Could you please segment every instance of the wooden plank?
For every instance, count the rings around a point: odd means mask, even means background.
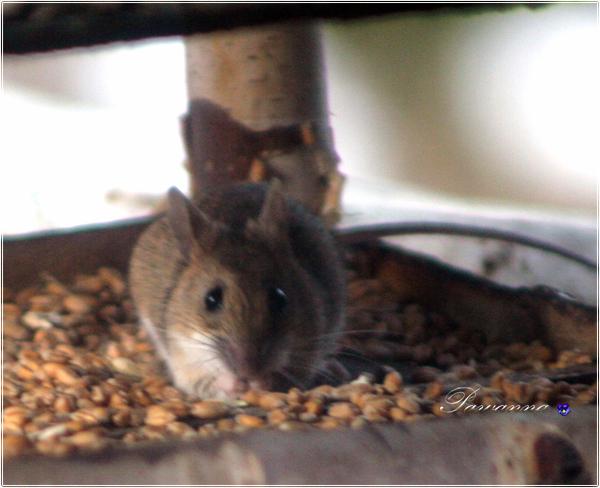
[[[329,431],[284,432],[273,430],[258,430],[242,435],[229,435],[219,438],[173,444],[162,444],[131,450],[123,449],[63,460],[35,457],[4,462],[4,484],[84,485],[219,484],[300,484],[304,485],[415,484],[459,484],[463,485],[528,484],[591,484],[597,480],[596,461],[597,407],[575,407],[567,418],[555,411],[474,415],[452,420],[442,419],[405,426],[370,424],[367,428],[356,430],[348,428]]]

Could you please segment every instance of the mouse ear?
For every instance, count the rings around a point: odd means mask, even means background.
[[[189,261],[194,248],[204,248],[209,247],[214,243],[218,230],[216,224],[212,221],[199,209],[182,193],[176,187],[171,187],[168,192],[168,198],[169,206],[167,212],[167,216],[171,227],[177,240],[181,252],[184,258]]]
[[[274,239],[279,240],[287,240],[289,225],[289,217],[287,205],[283,194],[281,182],[277,179],[273,179],[266,194],[258,217],[254,220],[248,220],[247,229],[256,229]]]

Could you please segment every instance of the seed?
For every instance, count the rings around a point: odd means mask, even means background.
[[[197,436],[197,432],[190,426],[182,422],[171,422],[166,425],[166,431],[170,434],[182,438],[189,438]]]
[[[42,328],[49,329],[53,327],[53,323],[50,317],[56,318],[56,315],[50,315],[50,313],[46,313],[37,311],[28,311],[23,315],[21,319],[24,324],[29,327],[33,329],[37,329]]]
[[[125,293],[126,285],[121,275],[117,270],[108,268],[100,268],[98,272],[98,276],[106,283],[113,294],[117,298],[122,297]]]
[[[189,409],[183,401],[179,400],[170,400],[162,403],[163,407],[172,412],[178,417],[183,417],[189,414]]]
[[[283,422],[289,419],[289,417],[287,413],[283,410],[278,408],[279,409],[274,409],[270,411],[269,412],[267,416],[268,422],[271,424],[278,424]]]
[[[323,403],[319,401],[315,400],[307,400],[304,405],[306,409],[307,412],[316,415],[320,415],[323,411]]]
[[[448,411],[448,407],[443,408],[445,406],[441,403],[439,402],[435,402],[431,408],[432,413],[437,417],[447,417],[451,414]]]
[[[206,400],[193,404],[191,408],[191,414],[197,417],[207,419],[214,419],[227,416],[231,413],[231,407],[225,402],[218,400]]]
[[[146,413],[145,424],[158,427],[163,426],[176,419],[176,415],[162,406],[160,405],[152,405],[147,408]]]
[[[53,363],[52,362],[43,364],[42,368],[50,378],[54,379],[58,382],[68,385],[73,385],[78,382],[79,378],[69,367],[59,363]]]
[[[421,406],[416,396],[410,395],[403,395],[396,398],[396,405],[407,412],[411,414],[418,414],[421,410]]]
[[[306,399],[306,395],[297,388],[293,387],[288,391],[287,398],[287,402],[291,404],[292,403],[303,403]]]
[[[295,421],[287,420],[289,421],[284,421],[278,424],[278,428],[283,431],[302,431],[311,429],[310,425],[303,423]]]
[[[350,401],[354,396],[363,394],[371,391],[373,388],[371,384],[360,382],[362,383],[352,383],[340,386],[336,388],[331,392],[331,396],[333,400],[340,401]]]
[[[320,419],[322,420],[317,424],[320,428],[322,428],[327,430],[331,429],[339,428],[342,424],[341,420],[327,416],[325,416]]]
[[[30,331],[24,327],[17,323],[15,319],[5,317],[3,321],[2,328],[3,337],[16,340],[24,340],[30,335]]]
[[[121,407],[116,409],[115,413],[112,414],[111,420],[116,426],[121,427],[126,427],[130,426],[131,418],[131,409],[126,407]]]
[[[75,450],[75,446],[68,444],[64,442],[60,442],[50,439],[48,440],[43,440],[35,444],[35,449],[40,453],[49,456],[59,458],[65,457],[71,453]]]
[[[97,302],[89,297],[78,295],[69,295],[64,298],[62,303],[65,309],[69,312],[75,314],[81,315],[89,313],[93,310],[94,306],[97,306]]]
[[[258,401],[258,405],[263,408],[267,410],[271,410],[284,407],[286,403],[285,401],[286,395],[282,393],[277,393],[274,392],[261,395]]]
[[[64,424],[58,424],[49,427],[45,429],[38,432],[36,436],[38,440],[46,440],[52,438],[56,438],[65,435],[68,431],[68,427]]]
[[[29,300],[29,310],[36,312],[48,312],[55,311],[59,302],[56,297],[45,295],[38,295],[32,296]]]
[[[3,418],[4,422],[10,421],[19,425],[24,425],[27,419],[31,418],[34,413],[30,410],[21,406],[12,406],[4,408],[3,413]]]
[[[242,399],[250,405],[253,406],[258,406],[261,395],[263,393],[256,390],[249,390],[242,395]]]
[[[34,372],[22,365],[18,365],[15,371],[18,377],[24,380],[31,380],[35,378]]]
[[[101,449],[106,446],[106,441],[100,437],[99,437],[97,433],[93,431],[82,431],[74,434],[66,439],[73,445],[88,450],[92,450],[96,451]]]
[[[403,379],[401,375],[396,371],[387,373],[384,379],[383,385],[386,391],[391,394],[394,394],[401,390],[403,383]]]
[[[314,394],[321,394],[325,396],[325,397],[329,397],[332,396],[332,393],[334,389],[332,386],[328,385],[320,385],[312,390],[311,393]]]
[[[318,416],[312,413],[308,412],[304,412],[299,414],[299,420],[306,423],[311,423],[316,422],[319,418]]]
[[[404,409],[398,407],[394,407],[389,410],[389,415],[392,419],[396,421],[400,421],[405,420],[408,416],[412,415]]]
[[[365,427],[365,426],[367,423],[367,421],[362,417],[356,417],[350,424],[350,426],[355,429],[359,429]]]
[[[127,407],[129,406],[129,402],[122,391],[119,391],[110,395],[110,398],[108,403],[109,407],[116,408],[123,407]]]
[[[224,419],[219,419],[216,423],[216,428],[219,430],[232,430],[236,425],[235,421],[233,419],[229,418],[222,418]]]
[[[76,421],[80,421],[88,425],[96,425],[102,423],[106,423],[109,419],[109,414],[107,409],[100,407],[94,407],[92,408],[85,408],[72,413],[71,415],[71,419]]]
[[[240,425],[248,427],[257,427],[262,426],[265,424],[264,420],[259,417],[253,415],[247,414],[238,414],[235,418],[236,422]]]
[[[73,289],[79,292],[95,295],[99,293],[105,286],[104,281],[100,277],[96,276],[88,276],[80,275],[75,278],[75,282],[73,286]]]
[[[22,435],[9,435],[3,435],[3,455],[8,457],[12,457],[17,456],[23,453],[32,447],[32,444],[26,436]]]
[[[131,359],[124,357],[115,357],[110,359],[111,363],[115,370],[119,373],[132,376],[139,378],[144,377],[143,372],[138,365],[134,363]]]
[[[359,414],[358,408],[354,405],[350,403],[346,402],[336,402],[329,405],[328,410],[328,416],[339,419],[349,419]]]
[[[433,400],[437,398],[442,394],[443,390],[443,386],[440,380],[430,383],[423,394],[423,398],[430,400]]]

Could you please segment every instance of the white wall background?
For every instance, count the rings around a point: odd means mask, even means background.
[[[531,11],[520,8],[507,12],[476,15],[409,16],[325,25],[324,34],[331,117],[343,170],[352,177],[399,182],[443,195],[468,197],[477,202],[508,202],[523,208],[551,210],[595,219],[597,202],[599,111],[598,5],[570,3]],[[110,220],[149,212],[143,200],[125,205],[122,199],[109,198],[115,188],[123,194],[160,194],[173,184],[187,189],[178,117],[186,111],[184,51],[181,39],[168,39],[32,56],[3,58],[2,134],[2,232],[11,233]]]

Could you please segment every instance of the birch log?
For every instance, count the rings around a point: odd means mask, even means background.
[[[186,53],[190,110],[183,124],[192,181],[192,196],[197,199],[205,189],[213,185],[239,179],[267,180],[274,176],[281,180],[285,191],[314,213],[323,216],[337,211],[341,177],[336,171],[337,157],[333,148],[333,138],[329,127],[323,59],[318,25],[314,23],[295,23],[240,29],[193,36],[186,39]],[[295,128],[299,135],[299,144],[290,148],[283,140],[279,146],[271,140],[268,145],[261,144],[261,134],[273,134],[273,128]]]
[[[112,485],[255,484],[301,485],[418,484],[489,485],[502,484],[590,484],[596,482],[597,407],[577,407],[565,418],[553,410],[544,412],[500,413],[426,422],[406,426],[369,424],[360,431],[348,428],[329,431],[284,432],[272,430],[261,430],[242,435],[234,435],[194,442],[156,445],[132,450],[121,450],[65,460],[35,458],[12,460],[4,464],[4,484]]]

